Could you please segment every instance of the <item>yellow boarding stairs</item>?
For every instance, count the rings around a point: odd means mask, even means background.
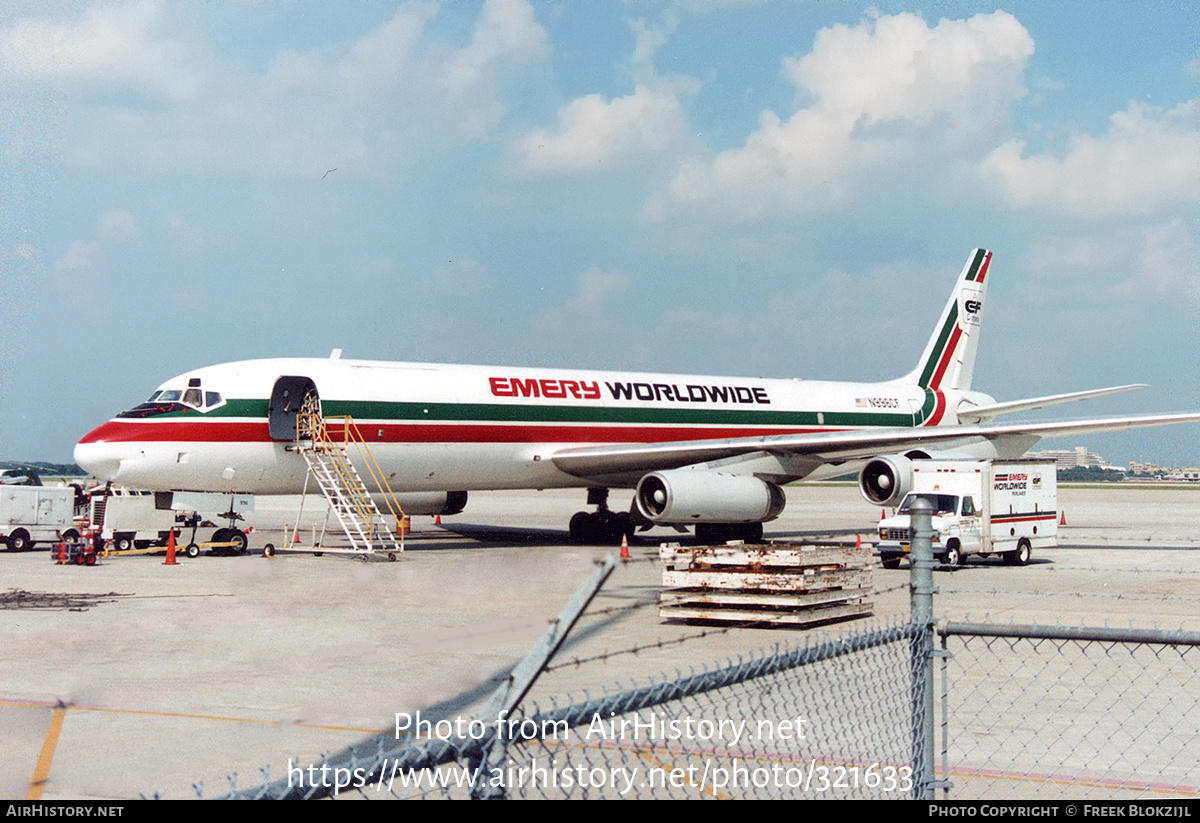
[[[337,552],[364,555],[386,552],[390,560],[404,550],[403,535],[407,519],[384,479],[384,474],[372,455],[358,427],[350,416],[322,417],[316,397],[310,397],[305,402],[296,419],[297,440],[296,449],[304,458],[309,469],[305,484],[306,495],[309,478],[315,479],[349,542],[349,550],[323,546],[324,528],[319,540],[314,529],[312,550],[318,552]],[[350,446],[355,447],[358,459],[374,485],[379,489],[385,506],[396,523],[400,537],[391,529],[350,456]],[[290,538],[295,542],[299,530],[298,523]]]

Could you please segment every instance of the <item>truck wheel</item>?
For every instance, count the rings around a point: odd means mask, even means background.
[[[882,566],[886,569],[898,569],[901,561],[901,555],[895,554],[886,554],[881,556],[881,560]]]
[[[1005,553],[1004,558],[1005,562],[1011,565],[1023,566],[1029,564],[1031,557],[1031,545],[1028,539],[1023,538],[1018,541],[1017,549],[1012,552]]]
[[[944,564],[951,566],[958,566],[962,565],[963,559],[960,550],[957,546],[951,546],[947,548],[944,558]]]
[[[29,549],[31,545],[30,535],[23,529],[17,529],[10,534],[8,538],[8,546],[11,551],[25,551]]]
[[[123,534],[119,534],[114,537],[114,547],[116,551],[128,551],[135,548],[134,541],[130,536]]]

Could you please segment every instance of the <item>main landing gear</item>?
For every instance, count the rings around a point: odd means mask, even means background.
[[[761,543],[763,539],[763,523],[698,523],[695,528],[696,542],[701,545],[712,545],[725,543],[732,540],[740,540],[748,544],[754,544]]]
[[[613,512],[607,507],[608,488],[589,488],[587,503],[598,507],[595,512],[578,512],[571,517],[569,524],[569,534],[571,542],[582,543],[619,544],[622,539],[632,537],[636,526],[630,512]]]
[[[569,523],[570,540],[574,543],[612,545],[620,544],[623,538],[632,538],[637,527],[650,528],[653,524],[639,515],[635,518],[631,512],[614,512],[607,507],[608,488],[588,488],[588,505],[597,507],[595,512],[580,511],[572,516]],[[763,523],[698,523],[695,527],[695,541],[701,545],[715,545],[737,540],[750,544],[762,543],[763,537]],[[677,531],[684,532],[685,526],[673,525]]]

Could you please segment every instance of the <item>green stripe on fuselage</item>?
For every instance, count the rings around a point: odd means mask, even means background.
[[[426,403],[334,400],[322,400],[322,413],[327,416],[348,415],[360,421],[407,423],[480,422],[557,424],[601,424],[824,427],[911,427],[914,422],[912,415],[899,413],[790,411],[758,409],[663,408],[530,404],[466,403]],[[150,419],[177,419],[268,418],[267,400],[231,399],[220,407],[205,413],[191,410],[167,413]]]
[[[345,401],[329,400],[321,402],[323,413],[328,416],[349,415],[359,420],[436,422],[449,421],[525,422],[551,424],[605,424],[809,426],[861,427],[868,426],[912,426],[912,415],[870,412],[807,412],[740,409],[643,408],[507,404],[439,404]]]

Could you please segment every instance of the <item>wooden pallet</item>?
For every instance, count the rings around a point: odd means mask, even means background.
[[[805,626],[872,615],[873,611],[873,589],[870,548],[835,544],[735,543],[699,547],[664,544],[660,548],[664,590],[660,596],[660,617],[666,619],[764,625]]]

